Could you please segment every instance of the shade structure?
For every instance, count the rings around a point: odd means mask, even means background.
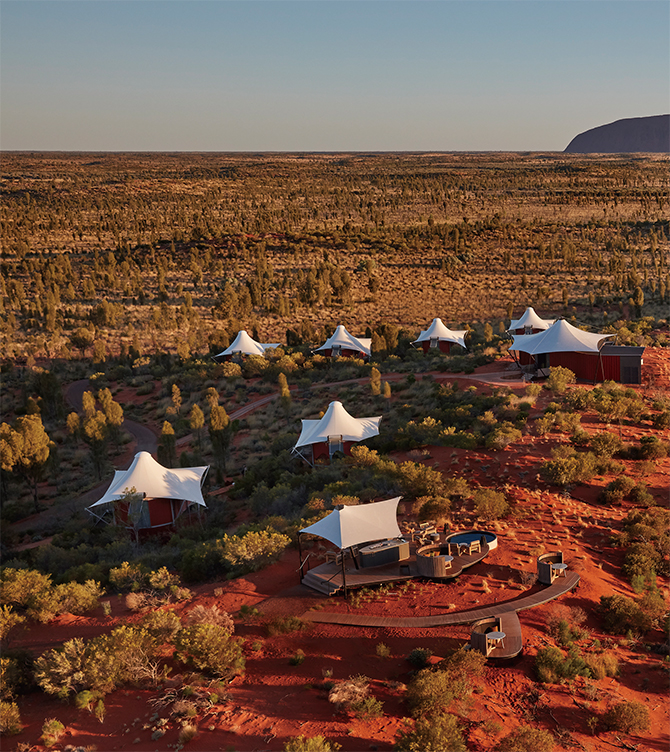
[[[115,472],[113,480],[102,498],[90,506],[88,509],[120,500],[128,490],[134,487],[138,493],[143,494],[148,498],[170,498],[188,501],[206,507],[202,494],[201,485],[209,466],[173,469],[166,468],[159,463],[147,452],[143,451],[136,454],[128,470]]]
[[[267,349],[277,348],[280,343],[260,343],[254,340],[245,330],[240,330],[235,339],[231,345],[215,357],[224,357],[236,354],[253,355],[263,355]]]
[[[342,354],[353,353],[359,353],[367,357],[371,355],[371,338],[357,338],[350,334],[343,325],[338,325],[332,336],[327,339],[325,343],[313,352],[329,351],[333,353],[337,352]]]
[[[334,510],[328,515],[314,524],[300,531],[326,539],[341,549],[347,548],[371,541],[396,538],[402,535],[397,522],[397,507],[401,497],[396,497],[388,500],[367,504],[341,507]]]
[[[451,330],[444,324],[440,318],[434,318],[431,324],[427,330],[422,330],[418,338],[411,344],[418,344],[424,342],[429,342],[433,340],[449,342],[457,344],[464,348],[466,347],[464,339],[467,334],[467,330],[461,330],[455,331]]]
[[[546,330],[555,323],[555,320],[546,320],[541,318],[535,311],[533,307],[528,307],[519,319],[511,321],[508,331],[515,331],[519,329],[542,330]]]
[[[569,352],[577,352],[598,353],[602,345],[607,339],[616,336],[612,334],[596,334],[583,331],[573,326],[566,321],[561,319],[544,331],[527,335],[514,335],[510,350],[536,355],[548,353]]]
[[[332,401],[322,418],[318,420],[302,420],[302,430],[294,449],[313,444],[328,441],[330,437],[341,437],[343,441],[361,441],[379,434],[379,426],[382,416],[359,418],[355,418],[349,414],[340,401]]]

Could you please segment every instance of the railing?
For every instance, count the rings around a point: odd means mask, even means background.
[[[300,578],[302,582],[303,572],[303,570],[302,572],[304,566],[308,561],[312,554],[308,553],[304,560],[302,561],[298,570],[297,570],[300,574]]]

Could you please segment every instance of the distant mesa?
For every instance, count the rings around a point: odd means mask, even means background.
[[[565,149],[565,153],[630,153],[634,152],[665,153],[670,153],[670,114],[653,116],[623,119],[585,131],[576,136]]]

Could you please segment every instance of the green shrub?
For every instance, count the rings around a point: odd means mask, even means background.
[[[651,542],[636,542],[629,546],[627,549],[622,567],[622,572],[629,578],[636,576],[646,577],[650,575],[654,577],[661,568],[663,558],[661,554]]]
[[[239,639],[232,638],[228,630],[221,626],[209,624],[197,624],[181,630],[177,635],[175,641],[178,657],[182,662],[193,665],[199,670],[208,672],[227,680],[244,673],[245,661]]]
[[[418,514],[418,521],[423,522],[430,520],[437,520],[442,519],[449,514],[451,504],[449,499],[445,497],[427,497],[423,500],[419,499],[418,502],[422,502]]]
[[[538,680],[544,683],[558,683],[563,679],[573,678],[578,675],[588,677],[591,673],[586,663],[581,657],[577,649],[572,647],[565,658],[559,649],[552,647],[547,647],[537,652],[534,665]]]
[[[474,687],[469,677],[459,672],[423,669],[412,680],[408,685],[406,697],[412,713],[415,717],[428,717],[446,710],[454,699],[464,699],[472,693]]]
[[[65,732],[65,727],[59,720],[52,718],[44,721],[42,728],[42,732],[41,739],[46,747],[51,747],[55,745],[63,735]]]
[[[555,747],[554,738],[549,732],[525,725],[517,728],[509,734],[502,738],[499,743],[499,748],[500,752],[552,752]]]
[[[474,495],[474,506],[478,516],[486,520],[493,520],[501,518],[508,514],[509,510],[509,504],[504,493],[495,491],[491,489],[482,488],[477,490]]]
[[[56,596],[59,602],[59,612],[80,615],[90,611],[94,610],[98,607],[100,598],[104,595],[104,591],[101,587],[99,583],[92,580],[88,580],[82,584],[74,582],[59,585],[55,587]]]
[[[12,629],[26,620],[24,619],[26,618],[14,612],[13,607],[8,605],[6,606],[0,606],[0,642],[4,642]]]
[[[276,617],[266,625],[266,631],[269,637],[281,634],[287,634],[299,631],[305,630],[308,625],[298,617],[294,616],[290,616],[286,617]]]
[[[648,709],[644,704],[634,701],[629,702],[620,702],[609,708],[603,716],[603,721],[607,728],[624,733],[637,733],[649,730],[651,723]]]
[[[393,749],[397,752],[466,752],[467,748],[458,720],[453,714],[437,713],[429,718],[420,718],[414,722],[412,727],[398,733]]]
[[[495,429],[486,436],[485,443],[486,448],[495,451],[504,449],[510,444],[521,439],[522,434],[521,431],[515,428],[510,424],[503,424]]]
[[[297,737],[293,737],[286,741],[283,748],[283,752],[336,752],[342,748],[338,743],[326,740],[323,736],[307,737],[302,735]]]
[[[303,650],[298,649],[294,655],[290,657],[289,662],[290,665],[301,665],[304,661],[306,656]]]
[[[2,700],[0,703],[0,735],[14,735],[22,732],[22,726],[19,709],[15,702]]]
[[[378,643],[376,646],[376,655],[381,658],[386,658],[390,657],[391,653],[391,649],[387,645],[383,643]]]
[[[619,671],[618,661],[615,655],[608,653],[602,653],[600,654],[588,655],[585,660],[593,678],[598,680],[606,677],[613,677],[618,675]]]
[[[607,504],[615,504],[620,502],[627,497],[636,486],[635,481],[625,475],[609,483],[601,492],[598,497],[599,502]]]
[[[428,648],[415,648],[408,654],[407,659],[415,668],[421,669],[427,666],[434,652]]]
[[[622,595],[613,595],[611,596],[601,596],[598,610],[603,622],[603,626],[607,631],[617,634],[625,634],[630,631],[636,633],[644,633],[650,628],[652,622],[649,616],[643,612],[638,603]]]
[[[175,636],[182,626],[179,616],[172,610],[158,610],[150,612],[142,621],[141,625],[154,637],[161,642],[169,641]]]
[[[558,366],[556,367],[550,367],[550,373],[545,383],[546,386],[553,394],[560,395],[564,394],[567,390],[568,385],[576,383],[576,378],[575,373],[568,369],[563,367]]]
[[[590,447],[600,456],[607,457],[611,457],[622,450],[623,446],[621,439],[617,435],[612,433],[603,432],[592,435],[589,442]]]

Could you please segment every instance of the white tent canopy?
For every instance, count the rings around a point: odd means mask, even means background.
[[[114,477],[109,487],[101,499],[87,508],[91,509],[109,503],[118,502],[131,487],[148,499],[157,498],[167,498],[187,501],[206,507],[202,494],[201,485],[209,466],[173,469],[164,468],[147,452],[143,451],[136,454],[128,470],[115,472]]]
[[[525,311],[521,318],[511,321],[508,331],[527,328],[545,330],[555,323],[555,320],[544,320],[536,313],[533,307],[528,307]]]
[[[415,344],[434,339],[451,342],[458,344],[465,348],[465,343],[464,339],[468,330],[461,330],[455,331],[451,330],[444,324],[440,318],[434,318],[431,324],[427,330],[422,330],[418,338],[411,344]]]
[[[342,349],[359,351],[370,357],[371,353],[371,338],[357,338],[351,335],[343,325],[338,325],[332,336],[328,338],[326,342],[314,351],[315,352],[336,348],[338,347]]]
[[[583,331],[573,326],[566,321],[561,319],[555,322],[551,327],[544,331],[528,335],[514,335],[510,350],[523,352],[533,355],[548,353],[567,352],[598,353],[602,343],[609,338],[614,337],[614,334],[596,334]]]
[[[346,506],[333,510],[330,514],[314,524],[300,531],[326,539],[341,549],[347,548],[371,541],[400,537],[401,533],[397,521],[397,507],[401,497],[363,505]]]
[[[240,330],[232,344],[227,348],[215,357],[222,357],[239,353],[247,355],[263,355],[267,349],[277,348],[280,343],[260,343],[255,341],[245,330]]]
[[[302,420],[302,430],[294,449],[294,451],[301,447],[327,441],[332,436],[341,436],[343,441],[361,441],[379,434],[379,426],[382,416],[362,418],[355,418],[348,413],[340,401],[332,401],[321,419],[317,420]]]

